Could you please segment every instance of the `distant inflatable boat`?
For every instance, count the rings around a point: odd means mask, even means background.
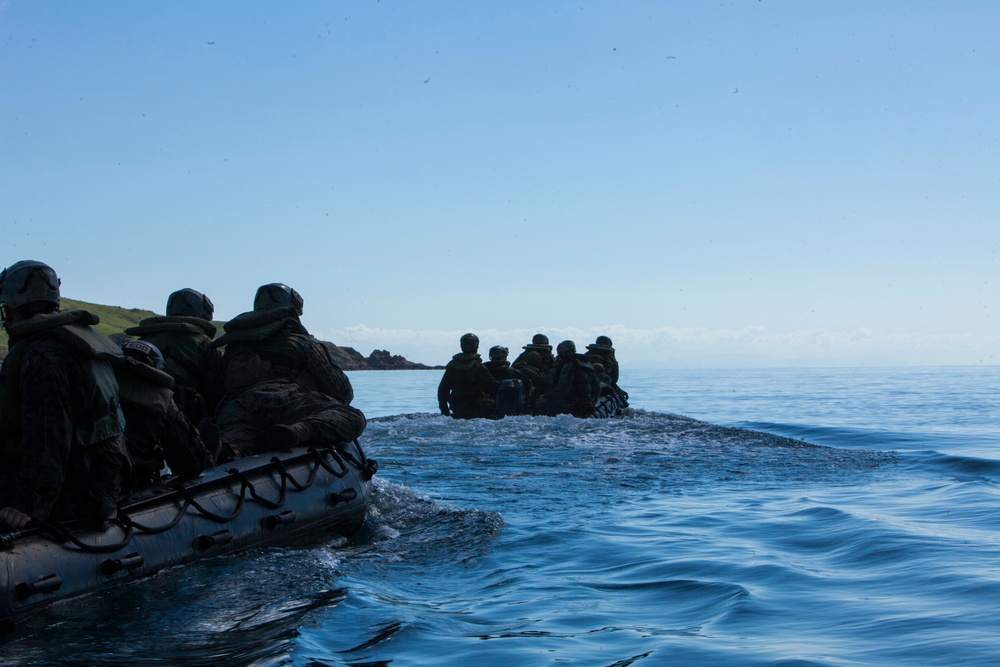
[[[51,525],[0,535],[0,624],[8,625],[51,603],[145,578],[165,568],[260,546],[303,543],[334,535],[350,536],[362,526],[366,516],[377,462],[366,457],[357,441],[323,448],[302,448],[247,457],[215,467],[193,480],[166,480],[120,509],[118,517],[98,527],[74,528],[68,525]]]

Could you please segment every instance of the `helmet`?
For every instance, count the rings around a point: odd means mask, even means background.
[[[293,307],[298,315],[302,316],[304,302],[299,293],[287,285],[280,283],[270,283],[262,286],[256,291],[253,310],[266,310],[284,307]]]
[[[138,340],[133,340],[125,343],[122,347],[123,353],[125,357],[131,358],[154,368],[161,370],[165,370],[166,366],[164,358],[161,352],[156,346],[144,341]]]
[[[185,288],[174,292],[167,298],[166,311],[166,316],[184,316],[195,317],[211,321],[214,314],[214,306],[210,299],[202,293],[190,288]]]
[[[500,345],[497,345],[490,348],[489,353],[489,358],[492,360],[503,360],[507,359],[509,353],[508,348]]]
[[[53,269],[44,263],[32,260],[21,260],[0,272],[0,304],[6,309],[15,309],[31,303],[44,302],[53,304],[58,307],[60,303],[60,294],[59,287],[61,282]]]
[[[548,345],[549,341],[548,337],[543,334],[539,333],[533,336],[532,341],[532,345]]]
[[[612,347],[612,340],[607,336],[601,336],[597,337],[595,344],[610,347]]]
[[[574,342],[570,340],[563,340],[557,347],[557,355],[568,355],[576,353],[576,347]]]
[[[479,337],[472,333],[465,333],[460,339],[460,345],[463,352],[477,352],[479,345]]]

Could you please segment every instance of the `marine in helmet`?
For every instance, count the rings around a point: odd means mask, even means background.
[[[523,346],[523,351],[510,366],[526,377],[529,385],[528,400],[530,410],[543,386],[547,372],[551,371],[555,363],[548,337],[540,333],[533,335],[531,344]]]
[[[0,522],[17,529],[33,522],[76,520],[101,521],[114,515],[120,494],[121,476],[127,457],[123,437],[123,419],[112,361],[123,356],[120,347],[93,327],[100,319],[86,310],[60,311],[60,281],[53,269],[40,261],[19,261],[0,272],[0,314],[9,337],[9,351],[0,368]]]
[[[194,425],[215,414],[222,392],[222,352],[210,345],[218,330],[213,323],[214,305],[205,294],[189,287],[170,293],[166,305],[166,315],[143,319],[138,326],[126,329],[125,333],[155,346],[161,353],[166,365],[165,371],[173,378],[173,399]]]
[[[527,413],[531,392],[531,382],[527,375],[518,370],[513,368],[508,360],[508,347],[497,345],[490,348],[489,353],[490,360],[483,364],[498,383],[496,402],[496,417],[508,416]]]
[[[357,439],[367,425],[363,413],[349,405],[353,398],[353,389],[347,376],[334,361],[328,344],[313,337],[300,322],[304,301],[297,291],[281,282],[262,285],[256,292],[253,310],[239,315],[225,325],[225,334],[213,342],[213,346],[224,347],[224,397],[216,420],[223,442],[238,455],[303,444],[319,444]]]
[[[114,365],[119,384],[122,410],[126,419],[125,433],[127,448],[132,461],[131,489],[139,490],[158,481],[166,466],[176,476],[195,476],[214,464],[214,458],[206,449],[198,430],[177,406],[172,390],[175,380],[167,373],[164,357],[156,346],[141,340],[132,340],[122,346],[124,358]]]
[[[489,353],[489,361],[483,363],[484,366],[498,382],[507,379],[519,379],[523,380],[524,376],[518,371],[512,369],[511,364],[508,360],[509,352],[505,346],[497,345],[490,348]]]
[[[453,356],[446,366],[444,374],[439,384],[437,395],[441,414],[463,419],[478,418],[493,418],[495,409],[495,400],[498,383],[484,365],[478,352],[479,340],[474,333],[466,333],[460,339],[461,352]]]
[[[586,355],[592,364],[600,364],[611,379],[613,383],[617,384],[619,379],[619,368],[612,341],[608,336],[601,335],[597,337],[594,344],[587,345],[587,350]]]
[[[569,414],[583,418],[591,415],[601,392],[601,386],[596,371],[586,356],[577,353],[575,343],[569,339],[558,344],[555,366],[546,377],[546,388],[538,397],[535,408],[537,414],[553,416],[559,414]]]
[[[273,283],[261,286],[256,293],[252,311],[242,313],[224,325],[226,333],[213,343],[214,348],[225,346],[224,361],[224,393],[228,398],[259,382],[266,380],[286,380],[294,382],[308,390],[321,392],[347,406],[353,399],[353,388],[348,378],[335,362],[328,344],[320,341],[311,335],[301,323],[304,301],[298,292],[285,284]]]
[[[555,364],[555,360],[552,353],[552,347],[549,343],[548,337],[540,333],[533,335],[532,342],[528,345],[523,346],[523,351],[515,360],[511,365],[515,368],[521,369],[525,366],[529,366],[534,370],[543,375],[551,370]]]

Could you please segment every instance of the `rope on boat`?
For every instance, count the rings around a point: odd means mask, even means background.
[[[363,449],[356,438],[352,443],[354,443],[361,457],[360,461],[356,458],[339,443],[337,448],[346,459],[357,467],[361,469],[363,479],[366,481],[370,480],[378,470],[378,461],[374,459],[369,459],[365,454]]]
[[[82,542],[59,522],[44,522],[42,528],[55,535],[65,546],[68,542],[84,553],[111,553],[127,546],[131,540],[135,531],[145,534],[159,534],[169,531],[181,521],[190,508],[194,508],[198,514],[216,523],[226,523],[235,519],[243,512],[249,494],[251,500],[269,509],[280,509],[286,503],[288,483],[298,492],[309,489],[316,480],[318,471],[321,467],[339,479],[347,475],[349,471],[345,459],[357,467],[365,481],[370,480],[378,468],[377,461],[366,457],[359,443],[355,440],[360,460],[347,451],[343,443],[337,443],[320,450],[313,448],[307,450],[313,459],[305,482],[299,482],[285,469],[284,462],[276,456],[268,462],[281,478],[279,496],[276,501],[268,500],[260,495],[247,475],[235,468],[227,471],[230,478],[240,481],[240,490],[235,510],[228,516],[215,513],[201,505],[192,494],[191,488],[175,482],[173,489],[183,500],[172,520],[161,526],[147,526],[136,521],[123,509],[119,508],[116,519],[124,529],[124,536],[121,542],[107,545],[91,545]],[[327,462],[327,458],[334,460],[339,470]],[[356,491],[350,498],[344,497],[339,499],[346,500],[356,496]]]
[[[90,545],[82,542],[59,522],[55,521],[49,521],[40,523],[43,530],[53,533],[64,543],[69,543],[77,547],[81,552],[102,554],[103,553],[111,553],[120,549],[128,545],[132,538],[134,530],[131,526],[125,527],[124,535],[122,541],[117,543],[104,545]]]

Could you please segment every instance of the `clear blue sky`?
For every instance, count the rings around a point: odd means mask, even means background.
[[[429,364],[447,361],[465,330],[517,350],[537,330],[584,345],[603,332],[613,337],[622,365],[1000,364],[1000,38],[1000,3],[991,1],[475,2],[133,2],[0,0],[0,265],[33,258],[53,265],[69,298],[162,312],[167,294],[183,286],[208,292],[222,320],[248,309],[259,284],[285,281],[305,296],[305,324],[316,335],[367,353],[377,346]]]

